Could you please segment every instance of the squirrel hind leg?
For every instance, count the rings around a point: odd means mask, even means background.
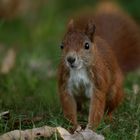
[[[122,101],[124,96],[123,88],[119,87],[118,89],[115,85],[114,87],[113,85],[112,90],[109,94],[109,96],[106,102],[106,105],[105,112],[107,112],[107,115],[110,121],[112,121],[112,113],[118,106]]]

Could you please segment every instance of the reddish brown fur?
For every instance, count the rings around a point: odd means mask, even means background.
[[[20,1],[18,0],[8,0],[10,1],[1,0],[0,3],[0,18],[9,19],[10,19],[16,15],[19,7]]]
[[[103,39],[112,47],[117,59],[121,69],[122,69],[123,73],[130,72],[128,71],[136,70],[139,66],[140,68],[140,30],[138,25],[134,22],[132,18],[128,15],[116,4],[108,2],[103,2],[98,5],[97,6],[94,12],[94,14],[90,11],[85,11],[87,12],[80,14],[83,16],[76,16],[76,23],[77,21],[76,27],[82,29],[86,26],[88,20],[93,19],[96,26],[96,35],[101,37]]]
[[[64,48],[58,74],[59,78],[58,82],[59,88],[59,93],[60,99],[65,116],[72,122],[75,127],[79,126],[78,125],[77,118],[77,99],[73,96],[68,93],[67,85],[70,74],[70,70],[65,63],[65,58],[68,52],[74,51],[83,58],[87,53],[84,53],[83,44],[83,40],[86,40],[85,31],[89,21],[89,18],[92,22],[91,23],[96,25],[96,31],[93,37],[93,43],[92,47],[87,56],[85,56],[88,63],[86,67],[87,68],[87,72],[94,87],[94,92],[91,97],[90,102],[88,123],[87,128],[96,128],[100,122],[103,116],[106,111],[111,117],[112,112],[118,105],[122,101],[123,97],[123,77],[121,69],[124,71],[128,71],[137,67],[140,60],[139,56],[140,52],[140,43],[138,29],[134,22],[126,15],[118,9],[110,11],[110,8],[105,8],[100,5],[95,14],[94,19],[90,17],[86,16],[81,17],[77,20],[74,21],[74,27],[70,26],[67,31],[63,40]]]

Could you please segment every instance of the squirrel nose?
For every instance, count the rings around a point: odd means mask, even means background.
[[[73,57],[69,56],[67,59],[67,61],[71,64],[73,64],[74,63],[76,59]]]

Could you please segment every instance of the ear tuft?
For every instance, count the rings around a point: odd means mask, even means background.
[[[86,34],[93,43],[94,35],[96,28],[94,22],[91,20],[90,20],[87,25],[86,30],[85,34],[86,32]]]
[[[68,24],[68,31],[72,31],[74,28],[74,21],[75,20],[71,19]]]

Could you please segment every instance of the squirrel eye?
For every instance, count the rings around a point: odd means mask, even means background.
[[[61,43],[60,48],[63,49],[64,47],[63,43],[62,45]]]
[[[86,42],[84,47],[86,48],[84,49],[89,49],[90,47],[89,43],[87,42]]]

